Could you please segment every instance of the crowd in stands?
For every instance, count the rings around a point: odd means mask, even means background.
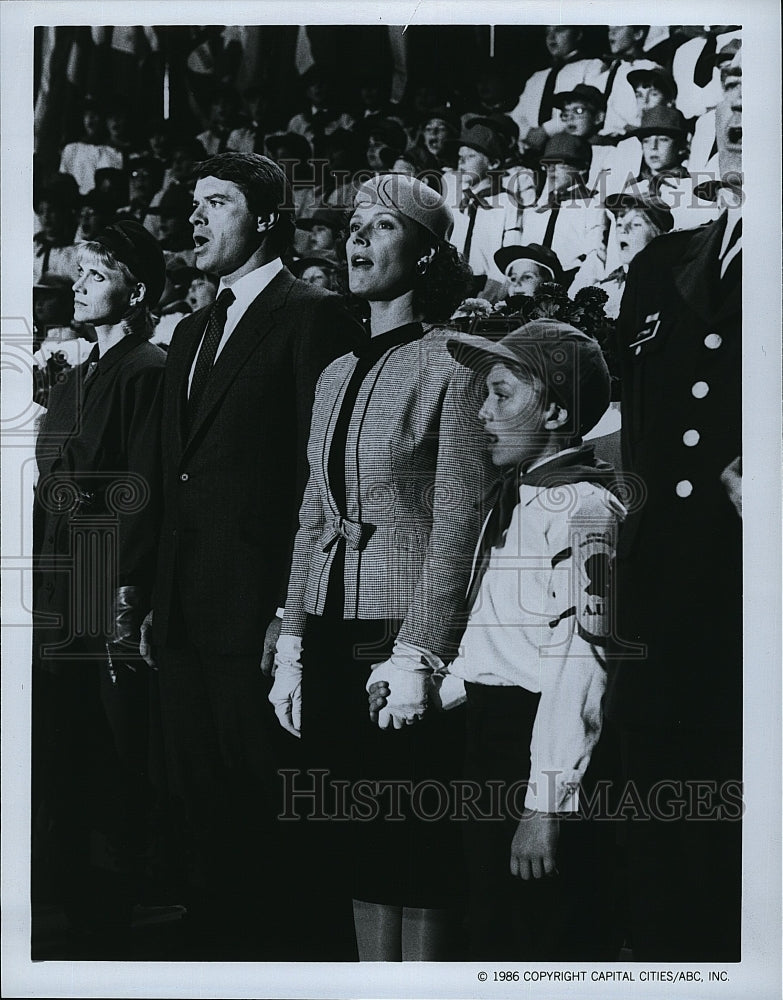
[[[584,29],[561,26],[517,28],[517,61],[508,43],[497,55],[461,65],[460,83],[451,74],[409,75],[402,93],[392,70],[339,71],[334,60],[314,61],[299,75],[300,47],[312,29],[298,29],[285,95],[273,93],[268,72],[253,62],[257,79],[248,78],[249,45],[239,29],[214,29],[193,49],[169,47],[167,80],[192,81],[186,99],[171,100],[165,118],[151,97],[139,104],[111,89],[118,76],[88,75],[93,90],[80,91],[69,84],[72,111],[54,128],[51,114],[39,113],[53,98],[39,91],[36,113],[34,280],[36,347],[76,340],[64,350],[69,360],[81,359],[93,334],[73,322],[67,289],[75,277],[75,246],[115,219],[136,219],[160,240],[167,259],[167,285],[158,307],[154,342],[166,346],[179,318],[213,298],[218,282],[194,268],[191,216],[193,165],[219,151],[262,152],[283,165],[292,187],[297,229],[289,265],[303,279],[340,292],[345,286],[341,242],[345,214],[360,183],[378,172],[412,173],[440,191],[457,214],[453,240],[474,271],[472,294],[495,306],[515,294],[515,275],[524,259],[527,269],[544,267],[536,254],[553,254],[558,280],[572,295],[592,285],[607,291],[606,315],[616,318],[627,268],[634,255],[659,233],[702,225],[719,215],[710,181],[717,174],[714,108],[721,94],[720,73],[740,44],[736,26],[614,26]],[[213,54],[212,74],[190,72],[205,52]],[[135,58],[137,77],[147,72],[143,56],[124,52],[125,66]],[[72,119],[79,124],[58,143],[52,136]],[[522,258],[507,253],[514,246],[536,248]]]

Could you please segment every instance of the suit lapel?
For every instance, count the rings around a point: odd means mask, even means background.
[[[741,282],[725,296],[721,293],[718,257],[726,223],[725,214],[714,222],[695,231],[687,252],[674,269],[674,283],[683,298],[705,323],[713,323],[738,310],[741,300]]]
[[[204,423],[220,402],[250,355],[274,328],[277,322],[275,315],[284,305],[295,279],[285,268],[276,275],[270,283],[253,301],[244,314],[217,358],[196,415],[188,432],[185,447],[189,446]]]
[[[204,331],[206,320],[210,307],[208,306],[182,320],[170,344],[166,360],[167,376],[171,389],[166,395],[164,402],[163,425],[165,435],[174,435],[177,455],[181,455],[186,442],[186,418],[187,394],[189,374]]]

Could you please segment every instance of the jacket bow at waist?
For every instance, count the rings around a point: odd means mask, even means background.
[[[376,529],[374,524],[352,521],[339,515],[336,515],[321,537],[320,542],[324,552],[328,551],[341,537],[345,539],[348,545],[356,551],[362,551]]]

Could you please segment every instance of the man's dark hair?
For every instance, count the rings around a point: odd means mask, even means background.
[[[271,251],[281,255],[292,243],[295,227],[292,195],[282,167],[269,158],[257,153],[226,152],[215,155],[198,164],[194,178],[198,180],[209,176],[233,182],[244,193],[250,212],[263,219],[275,214],[276,220],[271,228],[264,234],[267,245]]]

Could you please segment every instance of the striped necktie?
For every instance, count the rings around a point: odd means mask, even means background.
[[[720,271],[721,281],[725,280],[732,264],[741,257],[741,250],[742,220],[740,217],[736,222],[728,237],[720,258],[721,264]],[[736,266],[731,273],[733,274],[736,269]]]

